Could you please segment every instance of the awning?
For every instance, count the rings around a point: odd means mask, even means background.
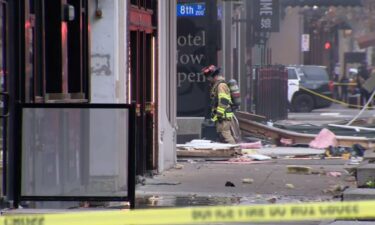
[[[361,48],[365,48],[373,46],[375,46],[375,32],[371,32],[373,33],[369,33],[357,38],[358,46]]]
[[[327,6],[325,7],[334,6],[362,6],[362,4],[361,0],[280,0],[283,5],[286,6],[302,6],[300,7],[307,6]]]

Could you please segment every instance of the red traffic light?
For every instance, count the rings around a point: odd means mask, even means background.
[[[324,48],[327,50],[331,48],[331,43],[329,42],[325,42]]]

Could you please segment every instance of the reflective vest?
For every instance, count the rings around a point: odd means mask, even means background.
[[[231,97],[230,90],[224,79],[220,78],[218,79],[212,87],[210,96],[211,98],[211,120],[215,122],[218,121],[227,120],[231,120],[234,115],[233,116],[232,105],[232,101]]]

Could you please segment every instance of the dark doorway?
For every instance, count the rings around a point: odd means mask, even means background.
[[[155,141],[155,120],[155,79],[156,75],[154,71],[155,61],[155,35],[154,22],[156,1],[142,1],[131,1],[130,10],[130,47],[131,89],[131,101],[135,102],[137,106],[137,146],[139,146],[137,154],[137,174],[142,175],[149,171],[157,169],[157,151],[154,145]]]

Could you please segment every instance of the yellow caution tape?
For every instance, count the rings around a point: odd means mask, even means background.
[[[357,86],[357,83],[334,83],[335,86]]]
[[[297,221],[320,220],[343,219],[364,219],[375,218],[375,201],[360,201],[356,202],[336,202],[292,204],[264,205],[238,206],[224,206],[202,207],[140,210],[128,211],[97,211],[61,214],[34,215],[12,216],[6,216],[0,217],[0,224],[9,225],[134,225],[179,224],[196,224],[246,222],[274,222]]]
[[[357,108],[362,108],[362,106],[358,105],[349,104],[345,102],[334,99],[324,95],[320,94],[309,89],[305,88],[301,86],[299,86],[299,88],[317,96],[332,102],[340,104],[348,107]],[[374,109],[374,107],[367,107],[367,109]]]

